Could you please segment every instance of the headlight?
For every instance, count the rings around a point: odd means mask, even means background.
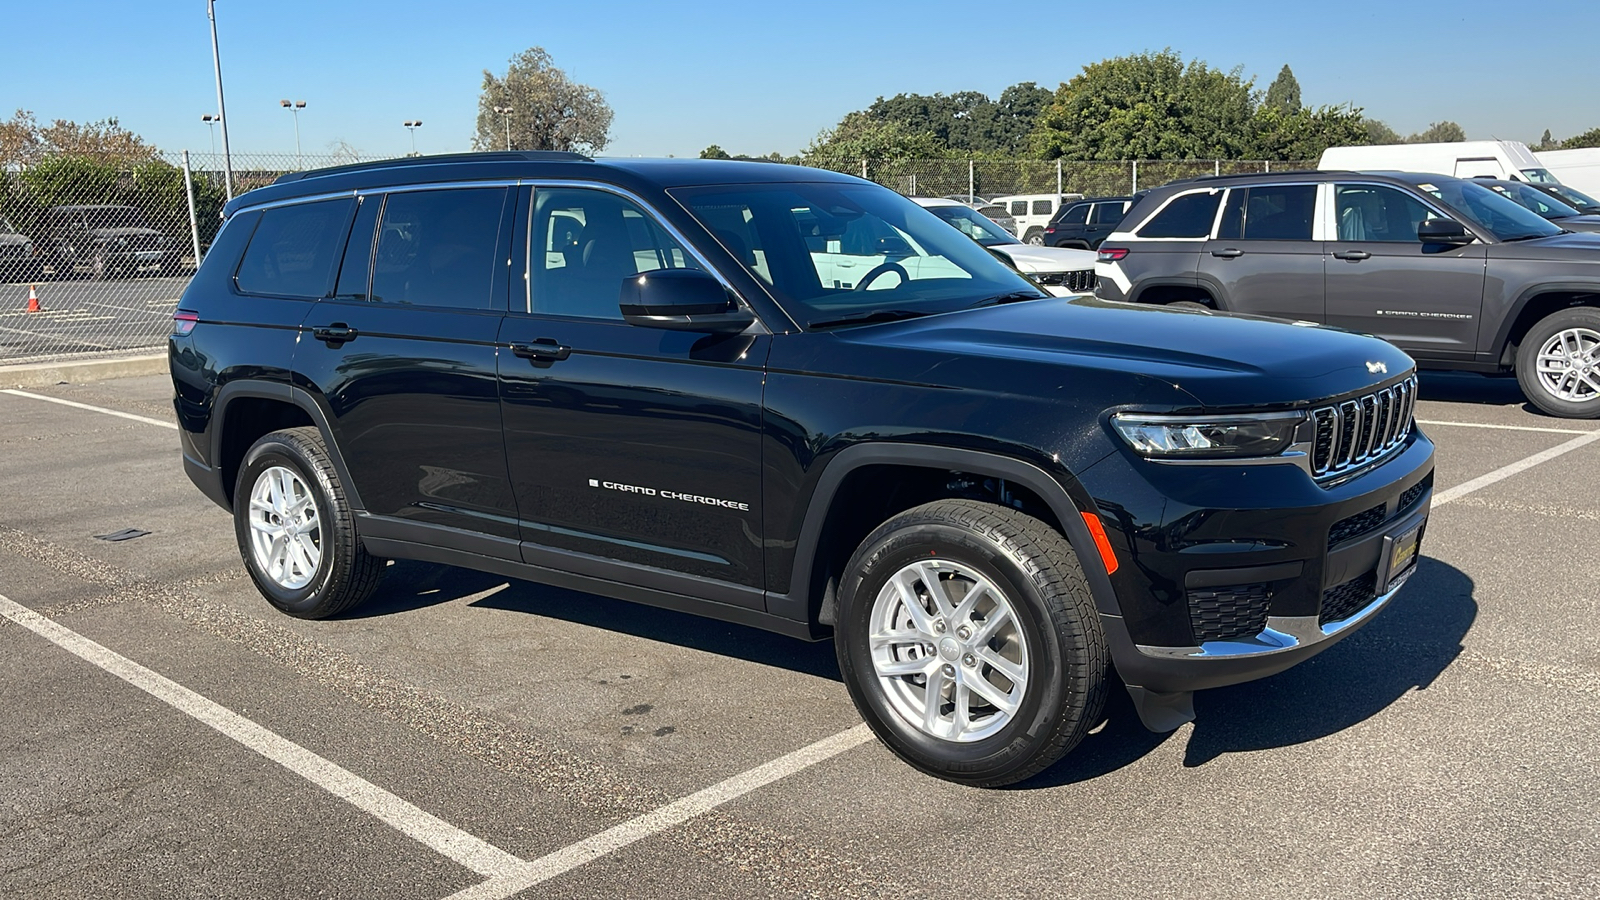
[[[1117,432],[1140,454],[1153,458],[1218,458],[1271,456],[1282,452],[1292,442],[1296,428],[1305,418],[1304,413],[1294,412],[1213,416],[1179,416],[1118,413],[1111,418]]]

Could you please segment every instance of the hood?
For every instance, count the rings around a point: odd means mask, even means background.
[[[31,243],[27,237],[19,233],[11,232],[0,232],[0,245],[26,245]]]
[[[1565,233],[1523,241],[1501,242],[1490,247],[1490,257],[1509,259],[1588,261],[1600,263],[1600,234],[1576,231],[1564,221],[1557,224],[1577,233]]]
[[[1590,214],[1572,216],[1551,220],[1555,224],[1568,231],[1589,233],[1600,232],[1600,215]]]
[[[1076,249],[1037,246],[1020,244],[998,244],[989,248],[1006,255],[1021,272],[1046,273],[1086,270],[1093,270],[1096,257],[1095,252]]]
[[[851,337],[882,344],[973,357],[980,356],[1111,371],[1161,380],[1195,398],[1204,408],[1224,408],[1301,406],[1394,382],[1415,368],[1410,356],[1383,340],[1328,327],[1255,317],[1079,298],[1020,302],[851,330]]]

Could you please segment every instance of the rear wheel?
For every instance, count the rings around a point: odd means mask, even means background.
[[[847,686],[862,716],[890,749],[917,768],[941,778],[978,786],[997,786],[1024,780],[1052,764],[1078,743],[1101,714],[1107,682],[1106,643],[1077,557],[1064,538],[1044,523],[1005,507],[965,500],[945,500],[908,510],[875,529],[851,558],[841,587],[836,649]]]
[[[1600,418],[1600,310],[1588,307],[1576,307],[1559,311],[1538,322],[1523,339],[1517,355],[1516,372],[1519,383],[1530,402],[1551,415],[1569,418]]]
[[[1041,246],[1044,244],[1043,230],[1036,227],[1027,231],[1024,241],[1030,245]]]
[[[384,561],[368,554],[356,534],[353,516],[320,433],[315,428],[303,427],[273,432],[259,439],[248,451],[236,482],[234,497],[236,536],[246,567],[261,594],[282,612],[299,618],[319,619],[337,615],[363,602],[375,591],[385,571]]]

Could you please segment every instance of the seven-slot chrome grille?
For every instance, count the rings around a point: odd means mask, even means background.
[[[1414,376],[1384,389],[1312,411],[1315,433],[1311,457],[1313,475],[1320,479],[1348,474],[1378,460],[1403,443],[1413,426],[1417,382]]]
[[[1038,273],[1033,276],[1043,285],[1064,287],[1068,290],[1077,293],[1088,293],[1093,291],[1096,285],[1096,275],[1093,269],[1051,273]]]

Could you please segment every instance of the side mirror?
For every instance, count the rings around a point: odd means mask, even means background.
[[[1465,245],[1473,242],[1475,238],[1459,221],[1445,218],[1423,220],[1418,226],[1418,237],[1423,244]]]
[[[737,306],[721,283],[709,273],[696,269],[666,269],[648,272],[626,278],[622,281],[619,302],[619,307],[625,321],[633,325],[671,330],[710,333],[740,333],[754,321],[753,315]]]

